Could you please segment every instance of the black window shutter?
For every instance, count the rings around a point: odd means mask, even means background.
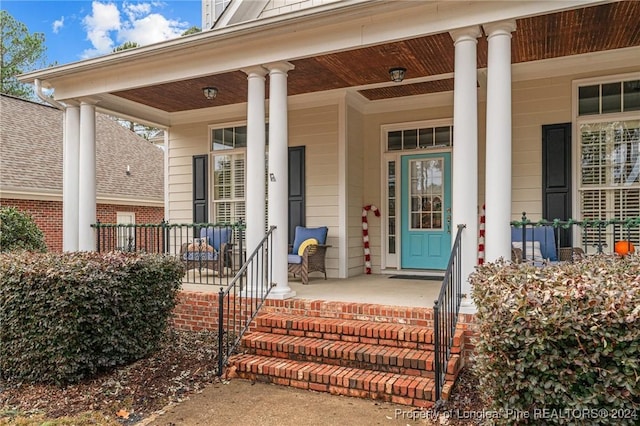
[[[556,219],[565,220],[571,218],[572,211],[571,156],[571,123],[562,123],[564,124],[544,125],[542,129],[542,188],[543,218],[550,220]],[[560,246],[565,247],[572,247],[572,237],[570,229],[561,229],[560,234]]]
[[[299,146],[297,147],[290,147],[288,153],[288,223],[289,231],[288,236],[289,244],[293,243],[296,226],[305,226],[305,146]]]
[[[208,166],[208,155],[203,155],[193,156],[193,223],[204,223],[208,222]]]

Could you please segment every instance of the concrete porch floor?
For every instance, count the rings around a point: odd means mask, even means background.
[[[424,307],[432,307],[440,291],[441,281],[405,278],[401,279],[393,278],[389,275],[379,274],[362,275],[345,279],[329,279],[325,280],[321,277],[310,276],[309,285],[304,285],[295,278],[290,277],[289,282],[290,287],[296,292],[295,298],[300,299],[368,303],[399,306]]]
[[[304,285],[295,277],[289,276],[289,285],[297,295],[292,299],[350,302],[402,306],[431,308],[439,293],[442,281],[408,278],[391,278],[391,275],[381,274],[361,275],[344,279],[330,278],[326,280],[321,276],[314,275],[310,276],[309,285]],[[220,288],[220,284],[213,282],[209,284],[195,284],[184,282],[183,290],[203,292],[217,292]],[[222,284],[226,286],[228,280],[224,279]]]

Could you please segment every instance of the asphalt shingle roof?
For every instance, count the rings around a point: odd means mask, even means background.
[[[63,112],[56,108],[2,94],[0,105],[0,188],[7,190],[42,191],[62,194]],[[98,113],[96,117],[96,166],[97,196],[102,197],[163,201],[163,173],[164,169],[163,150],[125,128],[104,114]],[[126,174],[127,165],[130,165],[131,175]]]

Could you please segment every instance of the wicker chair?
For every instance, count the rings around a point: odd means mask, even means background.
[[[325,261],[327,248],[331,245],[325,245],[328,227],[309,228],[298,226],[295,231],[294,243],[290,248],[290,252],[288,255],[288,271],[295,276],[300,275],[303,284],[307,285],[309,281],[309,273],[314,272],[320,272],[324,274],[325,281],[327,279]]]
[[[191,243],[184,243],[181,247],[180,259],[185,263],[186,270],[197,269],[201,274],[203,269],[213,270],[221,277],[225,277],[225,267],[229,265],[232,260],[232,255],[231,257],[233,229],[230,227],[209,227],[200,229],[200,238],[195,240]]]
[[[527,261],[532,261],[533,263],[558,262],[570,262],[582,259],[585,255],[584,251],[578,247],[565,247],[557,248],[556,244],[554,228],[551,226],[534,226],[526,229],[526,253]],[[522,236],[522,228],[518,228],[512,227],[512,239],[511,260],[515,263],[523,263]]]

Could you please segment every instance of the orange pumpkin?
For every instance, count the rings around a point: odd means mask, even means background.
[[[635,250],[633,243],[629,241],[619,241],[615,243],[615,252],[619,255],[623,257],[628,254],[633,253]]]

